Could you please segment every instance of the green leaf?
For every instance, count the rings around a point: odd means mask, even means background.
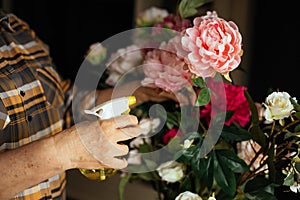
[[[227,142],[234,141],[238,142],[240,141],[244,141],[252,139],[252,135],[245,129],[234,126],[224,126],[223,131],[222,129],[221,137],[225,139]]]
[[[253,192],[247,193],[245,195],[248,199],[259,200],[277,200],[277,198],[271,193],[267,192],[263,190],[258,190]]]
[[[219,150],[215,152],[218,158],[219,162],[223,163],[221,164],[227,166],[230,170],[236,173],[240,173],[242,172],[249,171],[250,170],[248,166],[245,162],[245,161],[238,157],[233,151],[229,150]]]
[[[119,184],[119,198],[120,200],[124,200],[124,195],[125,187],[128,182],[130,179],[131,175],[130,174],[126,174],[128,175],[123,176],[120,181]]]
[[[293,105],[295,110],[298,111],[300,111],[300,106],[291,96],[290,100]]]
[[[179,5],[179,11],[181,18],[188,18],[186,17],[192,16],[197,13],[197,9],[196,11],[195,8],[189,8],[190,6],[190,1],[188,0],[181,0],[180,4]]]
[[[250,131],[253,136],[254,141],[255,141],[263,147],[263,148],[266,147],[266,137],[261,129],[260,130],[259,123],[258,114],[257,109],[254,102],[251,97],[247,90],[246,91],[245,89],[244,94],[247,99],[248,100],[251,112],[252,123],[252,127]]]
[[[194,156],[191,162],[193,171],[194,172],[196,177],[200,179],[203,177],[204,182],[208,188],[211,188],[213,183],[213,171],[214,167],[213,162],[213,155],[208,155],[208,157],[203,158],[199,158],[200,153],[199,152],[199,147],[197,152],[194,154],[198,156]]]
[[[288,186],[290,186],[294,184],[294,173],[289,173],[289,174],[284,180],[283,185]]]
[[[300,119],[300,112],[298,111],[292,115],[294,116],[298,119]]]
[[[284,136],[284,140],[288,139],[292,137],[295,137],[296,139],[297,141],[297,139],[300,135],[300,129],[299,131],[300,125],[297,127],[295,127],[295,131],[296,129],[298,130],[294,133],[287,131]]]
[[[212,0],[181,0],[180,4],[179,5],[179,13],[182,18],[185,18],[193,16],[197,13],[197,8],[205,4],[214,1]]]
[[[194,84],[199,87],[202,88],[206,87],[206,84],[203,78],[201,77],[197,77],[192,79],[191,79]]]
[[[226,111],[225,123],[227,121],[233,116],[234,112],[235,111],[231,111],[230,110]]]
[[[268,174],[270,180],[275,181],[276,172],[274,160],[275,160],[275,148],[274,144],[275,142],[273,141],[270,146],[269,149],[268,153],[267,151],[268,156],[267,160],[268,170],[269,171]]]
[[[210,101],[210,89],[206,87],[205,87],[201,89],[198,95],[197,99],[196,106],[203,106],[209,103]]]
[[[215,157],[214,153],[211,153],[208,157],[207,159],[203,158],[202,158],[199,166],[200,170],[201,170],[205,171],[200,173],[203,173],[203,177],[206,184],[209,189],[211,189],[213,184],[214,178],[213,180],[214,174],[214,161]]]
[[[192,186],[191,179],[188,177],[187,177],[183,180],[182,184],[182,188],[183,187],[185,191],[189,191],[192,190]]]
[[[299,174],[300,172],[300,162],[296,162],[295,164],[295,168]]]
[[[179,127],[180,116],[181,116],[180,112],[167,112],[167,116],[166,121],[169,125],[169,126],[173,126],[171,127],[175,126]]]
[[[222,190],[228,194],[233,197],[236,192],[236,182],[235,175],[233,172],[226,163],[225,164],[221,158],[220,160],[220,156],[217,156],[215,160],[214,158],[214,176],[217,183],[222,189]]]
[[[212,2],[214,1],[212,0],[192,0],[191,3],[194,8],[197,8],[207,3]]]
[[[272,183],[263,176],[256,176],[255,178],[250,180],[246,183],[244,192],[248,193],[253,191],[260,190],[262,188],[266,187]]]
[[[296,126],[294,130],[296,132],[300,132],[300,124],[296,125]]]

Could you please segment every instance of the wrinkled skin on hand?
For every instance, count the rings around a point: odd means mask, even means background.
[[[127,165],[127,160],[124,158],[117,158],[119,157],[127,155],[129,151],[129,149],[127,145],[120,143],[123,141],[128,140],[137,136],[141,135],[141,130],[138,125],[138,121],[136,117],[132,115],[124,115],[105,120],[101,120],[97,119],[91,121],[87,121],[76,124],[76,131],[77,135],[76,139],[73,143],[71,148],[74,150],[70,159],[72,162],[76,163],[76,168],[82,168],[91,169],[95,168],[104,167],[119,169],[125,168]]]

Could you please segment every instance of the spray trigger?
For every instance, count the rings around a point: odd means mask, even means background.
[[[90,110],[84,110],[85,113],[88,114],[94,115],[100,118],[101,119],[107,119],[118,116],[124,114],[129,114],[130,110],[129,106],[134,104],[136,103],[136,99],[135,96],[128,96],[126,97],[116,98],[99,105]]]

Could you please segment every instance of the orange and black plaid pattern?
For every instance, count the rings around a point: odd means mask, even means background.
[[[0,152],[16,148],[44,137],[56,134],[72,124],[71,114],[67,108],[66,101],[66,91],[71,88],[66,84],[57,73],[49,54],[47,46],[40,40],[24,21],[12,14],[2,14],[0,24]],[[49,199],[63,199],[63,195],[66,183],[65,174],[59,174],[37,185],[19,193],[14,199],[24,200]]]

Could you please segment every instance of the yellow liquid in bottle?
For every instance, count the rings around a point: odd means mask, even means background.
[[[104,168],[100,169],[79,169],[80,172],[86,177],[91,180],[97,180],[101,181],[106,180],[106,178],[110,177],[117,173],[118,170],[116,169],[107,168]]]

